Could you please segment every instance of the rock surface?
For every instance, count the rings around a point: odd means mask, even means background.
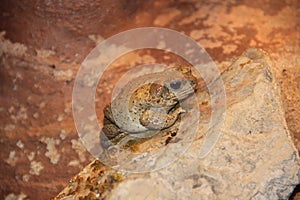
[[[253,49],[248,49],[222,72],[222,77],[226,93],[226,111],[224,121],[220,120],[212,126],[209,132],[205,132],[203,137],[203,129],[199,129],[190,148],[179,156],[178,160],[159,170],[136,174],[124,171],[115,171],[103,166],[96,160],[85,168],[81,173],[74,177],[68,187],[63,190],[55,199],[86,197],[90,197],[114,199],[236,199],[288,199],[295,186],[299,182],[300,176],[299,172],[300,168],[299,157],[293,143],[285,121],[278,85],[273,74],[271,61],[264,51]],[[200,156],[200,150],[204,141],[210,139],[210,135],[221,135],[213,149],[204,157]],[[200,102],[206,101],[205,95],[207,91],[199,89],[197,95]],[[153,168],[160,163],[161,156],[153,159]],[[222,127],[218,133],[218,127]],[[191,131],[189,127],[186,131]],[[189,123],[190,127],[194,125]],[[168,145],[176,145],[171,143]]]
[[[53,1],[17,1],[3,0],[0,7],[0,28],[1,32],[0,51],[0,156],[3,161],[0,166],[0,199],[10,198],[29,199],[48,199],[55,195],[65,187],[69,179],[76,174],[93,159],[81,143],[74,125],[71,104],[74,79],[82,61],[90,51],[101,41],[124,30],[140,27],[151,26],[157,26],[169,28],[186,34],[207,50],[213,59],[221,68],[230,62],[227,58],[236,57],[249,47],[261,48],[269,52],[274,62],[275,76],[278,78],[284,104],[285,117],[290,131],[294,136],[294,141],[299,151],[300,147],[300,72],[299,23],[299,0],[276,0],[205,1],[191,0],[163,1],[159,0],[147,1],[130,0],[125,3],[121,0],[65,1],[60,4]],[[132,54],[128,60],[124,60],[119,71],[114,71],[112,76],[108,76],[109,79],[116,79],[120,72],[128,66],[136,64],[133,60],[143,61],[147,58],[158,64],[160,60],[148,55],[144,56],[137,52]],[[106,94],[95,100],[99,104],[106,104],[108,100],[105,95],[109,96],[114,85],[106,85],[105,91],[98,91]],[[207,109],[204,104],[203,113]]]

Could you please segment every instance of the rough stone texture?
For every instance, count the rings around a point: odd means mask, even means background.
[[[74,2],[70,1],[63,1],[58,3],[55,1],[38,1],[34,0],[29,2],[25,2],[19,0],[12,2],[8,0],[3,0],[1,9],[2,13],[1,18],[2,21],[0,27],[9,34],[9,38],[13,41],[17,41],[38,49],[46,49],[51,50],[59,54],[61,58],[68,62],[78,61],[82,60],[93,45],[95,41],[99,41],[108,36],[113,32],[124,30],[127,24],[133,19],[138,8],[143,5],[143,1],[131,0],[127,2],[120,0],[111,1],[107,0],[94,0]]]
[[[72,184],[59,194],[58,199],[65,197],[93,197],[113,199],[234,199],[287,199],[300,179],[300,165],[299,158],[286,125],[277,84],[272,71],[272,63],[264,52],[249,48],[242,56],[238,58],[222,73],[222,77],[227,95],[226,102],[227,109],[224,122],[220,121],[214,125],[208,134],[220,134],[220,138],[211,152],[203,159],[199,158],[199,150],[207,136],[201,137],[203,129],[199,129],[195,137],[196,139],[188,150],[181,155],[177,161],[160,170],[147,173],[135,174],[123,172],[122,180],[116,184],[110,184],[114,188],[109,195],[98,190],[106,183],[104,182],[86,186],[88,180],[94,180],[103,175],[91,173],[91,165],[87,166],[77,177],[73,178],[77,184]],[[152,168],[157,168],[163,156],[151,159],[155,163]],[[206,94],[205,90],[200,90],[197,95],[203,102],[202,96]],[[185,132],[189,132],[195,124],[191,123]],[[221,132],[216,128],[222,123]],[[138,162],[139,158],[132,158]],[[82,184],[84,187],[77,186]],[[76,191],[75,193],[69,191]]]
[[[295,143],[300,150],[300,125],[299,121],[300,111],[300,91],[299,4],[298,0],[213,1],[184,0],[176,1],[163,1],[157,0],[149,1],[142,5],[129,0],[126,5],[113,1],[116,5],[112,6],[111,1],[64,1],[62,5],[49,1],[1,1],[0,30],[6,31],[5,38],[11,40],[14,45],[1,38],[0,93],[0,143],[1,151],[0,156],[3,161],[0,166],[0,199],[15,198],[48,199],[58,193],[66,184],[70,177],[74,175],[92,159],[81,145],[78,139],[71,112],[71,94],[75,75],[81,61],[98,42],[123,30],[143,26],[161,26],[174,29],[192,37],[207,50],[215,61],[220,62],[221,68],[229,63],[226,59],[240,55],[244,50],[250,47],[259,47],[269,52],[274,64],[274,75],[278,78],[283,100],[283,105],[288,127],[293,135]],[[132,59],[143,60],[147,57],[132,53],[130,60],[124,60],[122,67],[132,63]],[[105,92],[110,93],[112,86],[108,85]],[[102,98],[100,102],[107,103],[107,99]],[[97,12],[102,7],[106,12]],[[119,75],[118,70],[113,75]],[[98,2],[103,3],[99,6]]]

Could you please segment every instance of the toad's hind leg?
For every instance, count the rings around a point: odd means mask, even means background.
[[[102,147],[107,148],[112,145],[115,144],[117,144],[121,139],[127,135],[127,133],[121,130],[121,129],[106,118],[104,120],[104,125],[100,133],[100,142],[102,146]]]
[[[151,110],[148,110],[144,112],[140,118],[140,122],[141,124],[149,129],[159,130],[171,127],[177,120],[180,115],[180,114],[185,113],[185,110],[184,110],[180,107],[169,113],[165,113],[155,112]]]

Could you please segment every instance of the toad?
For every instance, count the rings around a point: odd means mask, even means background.
[[[176,123],[182,114],[186,112],[180,105],[180,103],[194,93],[197,84],[197,80],[195,76],[193,76],[190,66],[181,66],[174,68],[169,68],[164,71],[145,75],[129,82],[116,98],[104,109],[104,125],[100,135],[101,143],[103,147],[107,148],[112,145],[118,145],[122,147],[126,146],[129,142],[133,143],[140,142],[150,139],[157,133],[170,128]]]

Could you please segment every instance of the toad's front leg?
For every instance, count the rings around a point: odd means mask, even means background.
[[[141,124],[149,129],[159,130],[171,127],[177,120],[180,115],[186,111],[181,108],[180,106],[173,111],[169,113],[166,113],[156,112],[152,110],[148,110],[143,113],[140,118],[140,122]]]
[[[146,131],[138,133],[128,133],[124,131],[123,131],[117,126],[116,125],[105,118],[104,122],[104,126],[100,134],[100,141],[102,146],[106,149],[107,149],[111,146],[119,146],[119,148],[124,148],[128,147],[128,145],[142,142],[149,139],[153,137],[157,131],[151,130]]]
[[[103,128],[100,135],[101,145],[106,149],[108,149],[113,146],[117,146],[121,149],[125,149],[134,144],[143,142],[150,139],[155,135],[156,135],[157,131],[151,130],[139,133],[132,133],[130,134],[126,132],[122,132],[118,127],[113,124],[106,124]]]

